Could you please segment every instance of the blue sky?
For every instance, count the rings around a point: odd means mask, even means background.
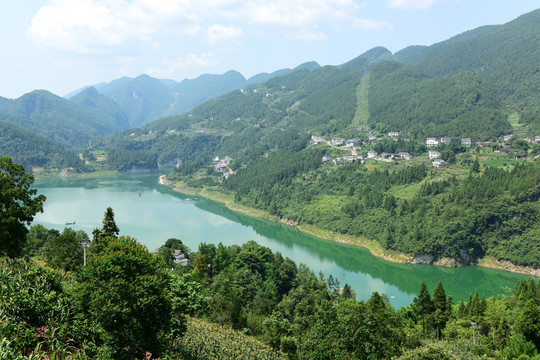
[[[540,6],[539,0],[251,0],[0,0],[0,41],[3,49],[0,58],[0,96],[14,98],[36,89],[45,89],[62,96],[81,87],[126,76],[135,77],[144,73],[155,77],[179,80],[196,77],[205,73],[223,73],[229,70],[236,70],[249,77],[261,72],[270,72],[283,68],[291,68],[308,61],[316,61],[322,65],[339,65],[376,46],[383,46],[395,52],[409,45],[430,45],[482,25],[505,23]]]

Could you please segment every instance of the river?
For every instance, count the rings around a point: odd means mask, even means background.
[[[39,192],[47,197],[43,212],[35,217],[34,222],[62,231],[66,226],[87,232],[91,236],[92,229],[102,226],[103,215],[107,207],[112,207],[115,213],[115,219],[122,235],[132,236],[152,251],[171,237],[180,238],[191,250],[196,250],[200,242],[229,245],[240,244],[253,240],[299,263],[304,263],[316,273],[322,272],[327,278],[330,274],[339,280],[342,287],[346,282],[355,290],[358,300],[367,300],[374,291],[387,294],[393,307],[410,304],[419,290],[423,279],[432,293],[440,279],[443,283],[447,295],[451,295],[456,303],[477,291],[486,297],[511,293],[517,281],[529,277],[504,271],[477,267],[445,268],[426,265],[396,264],[374,257],[366,249],[325,240],[303,233],[292,227],[232,212],[221,204],[205,199],[191,199],[157,183],[158,175],[113,177],[111,178],[76,179],[66,178],[45,179],[34,183]],[[64,225],[74,221],[74,225]]]

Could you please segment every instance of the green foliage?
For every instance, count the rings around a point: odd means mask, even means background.
[[[65,228],[62,234],[50,238],[47,242],[44,253],[46,261],[50,266],[63,269],[68,271],[77,269],[83,262],[83,248],[80,239],[75,231],[69,228]]]
[[[222,359],[277,359],[281,358],[280,353],[265,345],[237,331],[227,329],[215,324],[208,323],[202,320],[193,318],[188,318],[187,325],[187,331],[185,336],[178,345],[179,352],[177,354],[180,358],[189,360]]]
[[[73,307],[73,302],[68,289],[69,285],[61,281],[60,273],[28,262],[17,260],[10,260],[3,258],[0,262],[0,314],[0,357],[4,359],[34,359],[39,358],[62,359],[69,358],[78,359],[86,358],[80,349],[81,339],[74,338],[75,330]]]
[[[62,98],[44,90],[36,90],[13,100],[4,99],[0,104],[0,114],[4,114],[1,119],[50,140],[67,148],[75,149],[88,144],[91,139],[95,137],[109,135],[121,130],[121,120],[115,117],[114,109],[104,107],[108,106],[117,107],[112,101],[101,103],[99,108],[85,102],[72,101]]]
[[[426,332],[426,320],[433,311],[433,303],[426,284],[424,280],[421,285],[420,290],[418,297],[415,297],[412,304],[412,308],[416,315],[422,319],[422,328],[424,335]]]
[[[540,349],[540,307],[536,303],[535,299],[530,299],[526,302],[522,311],[516,321],[516,326],[518,330],[522,333],[527,341],[534,343],[537,349]]]
[[[171,304],[167,295],[169,277],[158,258],[150,254],[146,248],[129,237],[114,238],[108,237],[101,252],[90,254],[87,265],[79,273],[80,286],[77,292],[78,305],[84,315],[96,325],[102,347],[111,351],[111,357],[118,359],[131,359],[135,356],[143,356],[147,350],[157,357],[166,350],[165,340],[170,331],[171,318],[170,313]]]
[[[370,79],[369,104],[370,122],[373,127],[384,132],[389,131],[407,132],[418,138],[447,135],[478,138],[496,137],[510,131],[510,126],[499,102],[491,90],[474,73],[462,73],[439,79],[431,79],[424,76],[416,69],[392,62],[386,62],[375,67],[372,71]]]
[[[61,169],[68,168],[72,168],[76,171],[87,171],[86,166],[73,151],[67,149],[45,138],[3,121],[0,121],[0,153],[4,156],[9,156],[14,161],[28,168],[36,167],[55,168]],[[6,118],[0,115],[0,120]]]
[[[30,188],[34,180],[32,175],[25,173],[23,166],[15,163],[8,157],[2,157],[0,160],[0,256],[6,256],[15,257],[21,254],[24,247],[28,230],[26,226],[31,223],[36,213],[42,211],[45,198],[44,194],[36,196],[38,190]]]
[[[408,64],[417,67],[423,72],[432,76],[444,76],[465,71],[474,71],[485,83],[489,83],[500,97],[508,104],[519,109],[526,109],[533,106],[538,107],[538,79],[540,75],[536,59],[540,57],[540,50],[533,45],[537,41],[540,10],[535,10],[503,25],[497,26],[486,26],[463,33],[443,42],[417,50],[415,55],[403,60]]]
[[[429,344],[425,346],[419,347],[413,350],[409,350],[404,354],[395,360],[453,360],[458,359],[452,355],[450,351],[440,344],[435,343],[433,344]]]

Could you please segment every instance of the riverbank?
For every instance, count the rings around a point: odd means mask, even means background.
[[[281,219],[262,210],[250,208],[234,202],[234,195],[225,193],[211,188],[196,188],[190,187],[181,182],[175,183],[168,181],[164,175],[160,177],[159,183],[173,188],[174,191],[187,195],[194,196],[199,196],[222,203],[230,210],[241,213],[245,215],[259,218],[274,222],[280,222],[286,225],[292,226],[308,234],[316,236],[323,239],[351,245],[360,246],[369,250],[371,254],[384,260],[396,263],[425,263],[418,257],[413,257],[409,255],[395,251],[382,248],[379,243],[375,240],[367,238],[335,233],[331,231],[321,229],[309,224],[302,224],[286,219]],[[516,265],[504,260],[500,260],[490,257],[486,257],[478,260],[475,266],[490,268],[507,271],[520,274],[540,277],[540,269],[529,267]],[[464,266],[451,259],[447,259],[443,258],[429,264],[437,266],[448,267]]]

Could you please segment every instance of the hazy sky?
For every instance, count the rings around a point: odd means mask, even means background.
[[[234,69],[249,77],[261,72],[270,72],[314,60],[323,65],[341,64],[376,46],[383,46],[395,52],[409,45],[429,45],[482,25],[505,23],[540,6],[540,0],[233,0],[0,0],[0,40],[2,47],[0,58],[0,96],[14,98],[35,89],[45,89],[62,96],[80,87],[126,76],[135,77],[144,73],[155,77],[178,80],[196,77],[204,73],[222,73]]]

